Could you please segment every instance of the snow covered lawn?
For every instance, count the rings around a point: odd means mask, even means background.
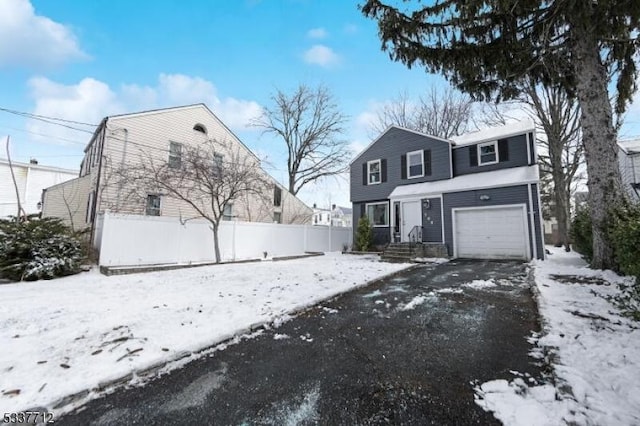
[[[476,402],[508,425],[555,425],[560,424],[599,425],[640,425],[640,324],[623,316],[611,298],[621,294],[618,284],[630,284],[631,280],[617,275],[610,271],[590,270],[576,253],[566,253],[561,249],[548,247],[552,252],[546,261],[533,261],[539,307],[543,323],[543,331],[531,356],[550,356],[556,383],[529,385],[520,376],[512,380],[495,380],[476,387]],[[571,390],[566,392],[567,384]]]
[[[330,255],[286,261],[220,265],[151,273],[106,277],[94,271],[57,280],[0,285],[0,412],[18,411],[36,407],[50,407],[61,398],[164,362],[178,358],[185,352],[197,351],[229,338],[255,324],[275,322],[288,313],[364,284],[373,279],[407,268],[408,264],[379,263],[374,256]]]

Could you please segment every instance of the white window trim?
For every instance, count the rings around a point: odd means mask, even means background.
[[[390,227],[390,212],[389,203],[390,202],[386,201],[384,202],[366,203],[365,206],[365,213],[368,218],[368,207],[371,206],[380,205],[384,205],[387,207],[386,212],[386,225],[375,225],[372,220],[371,223],[372,227],[377,228],[381,228]]]
[[[492,141],[490,142],[482,143],[477,145],[477,151],[478,165],[481,166],[495,164],[499,162],[498,142],[496,141]],[[495,154],[495,159],[494,161],[486,162],[482,162],[481,149],[481,148],[487,146],[494,146]]]
[[[407,179],[411,179],[423,177],[424,175],[425,168],[424,159],[424,151],[422,150],[418,150],[410,152],[406,153]],[[410,156],[416,154],[420,154],[421,162],[421,174],[412,176],[410,173]]]
[[[367,185],[376,185],[382,183],[382,170],[381,159],[376,159],[378,160],[372,160],[367,162]],[[371,165],[377,163],[378,163],[379,167],[379,172],[378,170],[379,177],[379,181],[377,182],[371,182]]]

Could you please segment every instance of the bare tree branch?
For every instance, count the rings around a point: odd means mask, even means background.
[[[275,134],[286,143],[288,154],[288,190],[294,195],[307,184],[323,177],[345,172],[351,154],[346,141],[342,139],[346,117],[339,110],[329,90],[323,86],[313,89],[301,84],[290,96],[279,90],[272,96],[273,106],[264,110],[262,116],[252,122],[254,126],[263,128],[265,133]]]

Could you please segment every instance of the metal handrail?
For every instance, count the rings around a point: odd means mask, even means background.
[[[412,228],[408,234],[409,240],[409,244],[411,251],[413,248],[414,244],[418,242],[422,242],[422,226],[417,225]]]

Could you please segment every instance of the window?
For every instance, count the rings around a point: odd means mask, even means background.
[[[194,125],[193,130],[204,134],[206,135],[207,133],[206,127],[203,125],[198,123]]]
[[[161,197],[158,195],[149,194],[147,197],[146,208],[145,214],[151,216],[160,216]]]
[[[274,187],[274,198],[273,205],[277,207],[281,206],[282,192],[281,188],[276,185]]]
[[[381,160],[375,160],[367,162],[368,176],[368,184],[379,184],[381,181]]]
[[[223,165],[224,158],[222,154],[214,153],[213,160],[213,172],[214,176],[218,176],[221,174]]]
[[[224,207],[222,219],[226,221],[228,221],[232,220],[233,216],[233,204],[231,203],[227,203]]]
[[[282,219],[281,212],[274,212],[274,215],[273,219],[275,223],[281,223]]]
[[[420,177],[424,176],[424,152],[421,150],[407,153],[407,174],[408,178],[413,178]]]
[[[181,166],[182,148],[182,144],[174,142],[170,142],[169,151],[169,155],[168,166],[171,168],[180,168]]]
[[[380,203],[366,204],[366,212],[369,220],[373,225],[375,227],[382,227],[389,226],[389,207],[387,202]]]
[[[485,143],[477,145],[478,153],[478,165],[485,165],[497,163],[498,161],[497,142],[493,142]]]

